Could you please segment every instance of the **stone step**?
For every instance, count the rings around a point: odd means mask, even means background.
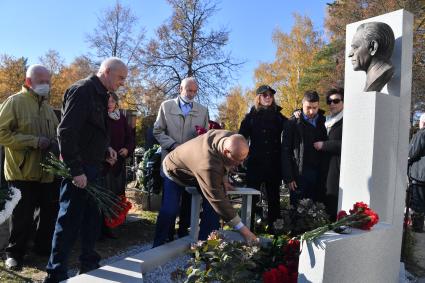
[[[88,282],[92,283],[103,282],[124,282],[128,283],[139,282],[137,283],[143,282],[143,276],[142,274],[150,271],[181,255],[187,251],[193,241],[189,235],[158,247],[134,255],[101,267],[88,273],[73,277],[63,282],[80,283],[84,283]]]

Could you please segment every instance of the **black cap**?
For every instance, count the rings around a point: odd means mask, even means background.
[[[256,92],[257,96],[258,94],[262,94],[268,92],[269,92],[273,95],[277,92],[268,85],[262,85],[257,88]]]

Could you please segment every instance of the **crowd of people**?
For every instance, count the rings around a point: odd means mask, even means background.
[[[119,98],[115,93],[125,83],[128,69],[120,59],[113,57],[102,62],[97,73],[70,86],[64,94],[60,120],[48,103],[51,81],[50,72],[43,65],[33,65],[28,68],[22,91],[7,98],[0,106],[0,143],[5,149],[4,173],[9,185],[21,190],[22,197],[11,218],[11,231],[6,253],[5,267],[14,270],[21,269],[34,224],[34,210],[40,208],[40,216],[37,224],[34,249],[41,254],[49,254],[45,283],[58,282],[67,279],[67,265],[70,252],[77,239],[81,239],[80,274],[99,267],[100,256],[95,250],[95,243],[100,236],[116,237],[111,229],[103,226],[103,218],[94,201],[84,189],[88,182],[98,184],[118,195],[125,195],[126,174],[125,161],[133,152],[135,145],[134,137],[126,119],[119,107]],[[178,97],[164,101],[160,107],[152,132],[162,149],[161,175],[163,179],[162,205],[157,219],[153,248],[179,237],[187,236],[190,223],[190,196],[185,190],[185,186],[196,186],[203,196],[199,239],[205,240],[212,231],[220,227],[220,218],[250,242],[258,240],[256,236],[241,220],[225,192],[235,189],[229,182],[228,174],[244,163],[247,168],[247,185],[263,192],[268,207],[267,223],[273,233],[273,224],[280,215],[280,189],[283,184],[289,188],[291,205],[305,198],[324,203],[331,219],[335,219],[337,214],[344,100],[344,89],[332,87],[326,94],[329,115],[319,108],[320,96],[316,91],[305,91],[301,107],[288,118],[281,114],[282,108],[276,104],[274,89],[267,85],[258,86],[256,93],[255,102],[241,123],[238,134],[221,128],[200,133],[199,128],[211,129],[208,108],[195,101],[199,85],[193,76],[182,80]],[[421,129],[413,139],[410,152],[411,176],[414,180],[414,208],[417,212],[418,229],[423,229],[424,201],[423,185],[425,181],[423,159],[425,115],[421,119]],[[60,180],[42,170],[40,165],[50,152],[60,157],[70,169],[72,179]],[[254,206],[252,220],[261,208]],[[177,232],[175,227],[177,215],[179,219]],[[211,128],[220,128],[214,124]]]

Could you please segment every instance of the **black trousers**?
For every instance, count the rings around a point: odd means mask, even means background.
[[[11,217],[10,226],[10,233],[9,244],[5,250],[8,257],[13,257],[21,261],[26,252],[27,245],[33,232],[34,226],[34,212],[36,208],[40,208],[39,222],[36,229],[34,243],[34,250],[44,253],[50,253],[52,238],[59,207],[58,203],[59,195],[59,190],[58,181],[50,183],[43,183],[28,181],[10,181],[7,185],[15,187],[21,191],[21,199],[15,208]]]
[[[267,221],[269,228],[273,228],[273,224],[280,216],[280,181],[271,180],[259,181],[248,180],[247,186],[255,189],[260,190],[261,184],[265,183],[266,199],[268,208],[267,211]],[[253,201],[251,220],[251,227],[254,227],[255,213],[259,213],[261,209],[256,205],[259,201],[259,196],[253,196]]]

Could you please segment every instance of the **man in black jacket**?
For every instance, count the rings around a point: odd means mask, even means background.
[[[324,201],[324,182],[326,175],[326,167],[323,153],[314,149],[314,143],[318,141],[323,141],[327,139],[327,133],[324,125],[325,119],[322,110],[319,110],[319,94],[315,91],[307,91],[304,95],[302,102],[302,112],[299,116],[299,118],[293,117],[288,121],[282,134],[282,169],[283,179],[290,189],[290,201],[292,205],[296,205],[299,200],[305,198],[309,198],[315,201]]]
[[[415,232],[423,232],[424,224],[425,202],[425,128],[424,130],[425,122],[425,114],[421,114],[419,125],[419,130],[413,137],[410,144],[409,153],[409,175],[411,179],[412,183],[412,189],[411,208],[415,211],[412,215],[412,227]]]
[[[80,273],[84,273],[99,267],[100,256],[95,252],[94,247],[99,231],[101,221],[98,207],[85,189],[88,181],[96,183],[101,165],[105,159],[112,164],[117,160],[116,152],[108,146],[109,142],[109,136],[107,128],[107,105],[110,92],[114,92],[123,85],[127,75],[127,67],[120,59],[113,57],[103,61],[97,74],[77,82],[66,91],[62,107],[62,119],[58,127],[58,136],[61,155],[65,163],[70,169],[73,179],[62,181],[60,200],[60,209],[56,224],[52,245],[52,250],[46,270],[48,275],[43,282],[59,282],[68,278],[67,273],[67,260],[73,245],[80,233],[81,240]]]

